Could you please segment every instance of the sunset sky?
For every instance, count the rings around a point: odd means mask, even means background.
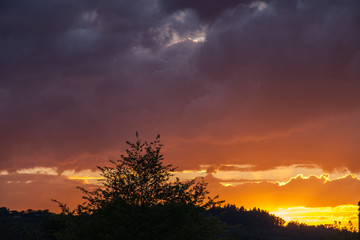
[[[81,202],[81,194],[75,186],[92,187],[99,177],[96,167],[108,164],[107,159],[117,159],[125,150],[127,140],[135,140],[135,131],[139,132],[141,138],[151,141],[160,133],[166,162],[178,167],[176,175],[183,179],[204,177],[212,194],[219,194],[226,202],[249,208],[257,207],[272,212],[288,221],[293,220],[313,224],[351,221],[357,226],[358,202],[360,198],[360,0],[132,0],[31,0],[0,0],[0,205],[16,210],[33,209],[47,209],[58,212],[58,207],[50,199],[66,202],[72,207]]]

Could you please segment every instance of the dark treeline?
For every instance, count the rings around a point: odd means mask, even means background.
[[[267,211],[255,208],[247,210],[242,207],[238,208],[234,205],[227,205],[223,207],[215,207],[208,210],[209,213],[217,217],[226,224],[225,227],[226,230],[223,239],[228,239],[269,240],[304,240],[302,239],[311,240],[358,240],[360,237],[350,221],[346,226],[342,226],[340,222],[334,222],[334,224],[321,225],[317,226],[309,226],[305,224],[292,221],[285,225],[285,221],[281,218],[267,212]]]
[[[221,221],[225,222],[228,226],[239,226],[247,228],[255,228],[270,229],[284,226],[285,222],[283,219],[274,215],[270,214],[266,211],[258,208],[254,208],[251,210],[247,210],[243,207],[238,208],[234,205],[229,205],[229,204],[223,207],[213,207],[207,211],[212,215],[219,217]]]
[[[127,142],[130,148],[126,150],[126,155],[121,155],[119,160],[110,160],[112,166],[98,167],[103,178],[101,187],[90,191],[82,188],[84,202],[75,209],[69,209],[66,204],[54,199],[61,209],[60,215],[41,210],[11,211],[4,207],[0,208],[0,240],[7,240],[108,240],[145,240],[149,239],[164,240],[261,240],[282,239],[333,240],[348,240],[357,239],[357,234],[353,228],[341,229],[338,225],[313,227],[292,222],[285,226],[284,220],[263,210],[257,209],[248,210],[231,205],[222,206],[223,201],[219,201],[217,197],[209,197],[206,183],[202,180],[179,181],[178,177],[175,181],[171,181],[175,168],[170,165],[164,165],[159,136],[154,141],[149,143],[138,138],[136,133],[137,139],[135,143]]]
[[[0,207],[0,239],[8,240],[29,239],[55,239],[50,237],[50,233],[47,229],[48,225],[56,214],[52,213],[47,210],[34,210],[30,209],[26,211],[21,211],[21,212],[13,210],[12,211],[5,207]]]
[[[242,207],[238,208],[233,205],[212,208],[204,212],[200,212],[199,209],[175,205],[151,208],[131,208],[130,206],[104,209],[91,215],[77,215],[55,214],[45,210],[12,211],[4,207],[0,208],[0,239],[16,240],[20,239],[27,240],[88,239],[187,239],[202,239],[245,240],[278,240],[282,239],[297,240],[303,239],[312,240],[347,240],[358,239],[358,234],[350,229],[342,228],[337,224],[316,226],[309,226],[295,222],[291,222],[284,226],[285,221],[263,210],[257,209],[247,210]]]

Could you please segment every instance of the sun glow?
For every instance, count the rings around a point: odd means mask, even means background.
[[[302,165],[280,166],[274,169],[262,170],[255,170],[257,166],[249,165],[221,164],[216,166],[206,165],[202,165],[197,169],[189,169],[172,172],[173,176],[170,181],[176,178],[185,181],[200,177],[212,176],[213,182],[212,187],[215,183],[220,186],[219,190],[223,191],[226,200],[230,203],[236,191],[239,191],[239,195],[244,197],[238,201],[233,198],[238,206],[253,204],[257,207],[263,208],[267,210],[271,213],[284,219],[286,222],[295,221],[309,225],[330,225],[336,222],[338,227],[347,227],[351,226],[355,229],[358,229],[358,205],[340,205],[336,206],[337,203],[331,206],[318,205],[318,207],[308,207],[318,201],[308,202],[298,200],[309,193],[313,197],[316,192],[310,192],[335,183],[339,180],[343,179],[349,181],[356,182],[360,181],[360,177],[359,173],[351,173],[346,169],[331,172],[327,172],[315,165]],[[71,170],[67,170],[61,173],[54,167],[34,167],[36,168],[18,169],[14,174],[7,171],[0,171],[0,176],[5,177],[12,177],[7,180],[7,184],[21,183],[32,184],[31,175],[47,175],[64,177],[70,180],[79,181],[85,184],[101,185],[101,179],[105,179],[100,175],[100,171],[96,171],[89,169],[79,171]],[[304,186],[303,190],[303,195],[294,191],[287,195],[283,192],[299,186]],[[258,187],[262,195],[246,196],[252,188]],[[302,181],[311,180],[318,185],[313,188],[302,184],[308,184]],[[24,177],[21,181],[13,177],[18,175]],[[283,196],[283,201],[276,200],[276,196]],[[271,192],[263,192],[268,188],[272,188]],[[217,192],[213,189],[208,190]]]
[[[75,180],[84,180],[82,181],[86,184],[99,184],[98,180],[100,180],[104,178],[102,177],[88,177],[84,176],[86,177],[78,176],[70,176],[72,177],[68,177],[68,179]]]
[[[99,171],[93,171],[89,169],[85,170],[84,170],[77,172],[74,170],[68,170],[63,172],[62,175],[72,180],[81,180],[86,184],[99,184],[99,180],[103,179],[103,177],[101,176]]]
[[[334,222],[340,223],[342,227],[348,226],[350,221],[353,227],[357,230],[358,222],[358,206],[354,205],[342,205],[334,207],[304,207],[304,206],[285,208],[281,208],[276,211],[270,212],[282,218],[288,222],[295,221],[309,225],[317,225],[334,224]]]

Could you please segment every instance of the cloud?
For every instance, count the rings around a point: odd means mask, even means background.
[[[162,7],[166,12],[171,13],[183,10],[190,9],[196,12],[200,19],[205,22],[210,22],[214,21],[225,11],[230,9],[235,8],[240,5],[252,3],[248,0],[230,0],[224,1],[218,0],[212,1],[200,0],[196,1],[184,0],[175,0],[171,1],[161,0],[160,2]]]
[[[316,164],[327,170],[345,167],[354,172],[359,171],[357,161],[360,154],[355,143],[359,141],[359,91],[360,35],[358,30],[359,2],[349,0],[340,4],[336,1],[267,1],[254,3],[247,1],[215,1],[206,4],[202,1],[95,1],[23,1],[1,2],[0,45],[0,132],[0,169],[14,172],[19,169],[39,167],[57,167],[59,171],[69,170],[93,169],[109,157],[118,156],[125,147],[123,142],[131,138],[137,129],[145,139],[160,133],[163,137],[167,161],[184,169],[198,169],[200,165],[232,164],[251,165],[256,169],[268,169],[296,164]],[[205,41],[193,41],[202,37]]]
[[[279,185],[276,181],[267,181],[264,179],[239,180],[242,185],[228,186],[223,186],[227,184],[221,184],[225,180],[216,178],[211,175],[207,175],[204,180],[209,183],[208,188],[211,194],[215,195],[219,194],[221,199],[225,199],[227,203],[234,204],[248,208],[258,207],[283,214],[281,216],[289,217],[289,211],[292,212],[291,208],[298,207],[315,208],[309,212],[315,212],[324,207],[333,208],[344,205],[356,205],[358,200],[357,189],[360,189],[360,179],[352,175],[347,175],[342,177],[329,179],[328,175],[304,177],[300,176],[290,179],[290,181],[283,185]],[[2,194],[0,198],[0,205],[15,209],[21,210],[30,208],[35,209],[42,209],[47,208],[53,211],[59,211],[58,206],[49,200],[54,199],[67,203],[73,208],[84,200],[81,199],[82,193],[75,187],[80,186],[86,189],[90,189],[97,186],[85,182],[100,177],[94,172],[89,170],[77,172],[71,171],[67,171],[60,175],[52,175],[44,171],[40,172],[27,170],[28,173],[2,173],[0,176],[0,187]],[[204,171],[182,171],[176,175],[185,178],[204,175]],[[330,222],[338,218],[345,217],[338,212],[334,216]],[[228,181],[235,181],[232,178]],[[305,216],[303,211],[301,216]]]
[[[11,209],[21,210],[32,209],[48,209],[54,212],[60,212],[60,209],[57,204],[52,202],[51,199],[55,199],[61,202],[67,203],[70,208],[74,209],[79,203],[83,202],[80,190],[76,188],[78,186],[85,187],[90,190],[91,185],[85,186],[82,181],[70,180],[64,177],[40,174],[12,174],[8,175],[4,175],[0,176],[0,188],[2,193],[0,199],[0,205],[5,206]]]
[[[235,186],[224,186],[219,183],[221,180],[208,176],[204,179],[209,182],[209,186],[212,191],[218,194],[229,203],[235,204],[238,206],[244,206],[250,208],[260,206],[271,211],[276,211],[281,208],[300,207],[300,206],[309,207],[334,207],[342,205],[356,205],[358,201],[358,197],[355,192],[360,188],[360,183],[359,179],[351,175],[345,177],[329,181],[324,176],[320,177],[312,176],[308,178],[299,177],[291,179],[287,184],[280,186],[279,184],[265,181],[245,183]]]

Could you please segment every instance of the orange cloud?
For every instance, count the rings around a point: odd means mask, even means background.
[[[57,212],[60,210],[57,205],[50,200],[55,199],[61,202],[68,203],[69,207],[74,208],[78,204],[82,202],[82,195],[77,186],[82,186],[90,189],[93,185],[84,185],[84,182],[80,180],[71,180],[63,176],[59,176],[40,174],[11,174],[9,175],[4,175],[0,176],[0,188],[1,192],[0,199],[0,206],[4,206],[15,210],[38,209],[49,209],[50,211]]]
[[[351,175],[346,176],[346,177],[330,181],[326,181],[326,176],[319,177],[313,176],[306,178],[299,177],[291,179],[286,185],[280,185],[275,182],[267,182],[263,181],[253,182],[245,182],[241,185],[230,187],[224,187],[220,184],[221,180],[209,176],[206,178],[210,183],[212,191],[218,193],[229,202],[248,207],[260,206],[273,211],[279,208],[298,206],[315,207],[347,205],[348,204],[355,204],[359,201],[357,193],[360,189],[360,180]]]

